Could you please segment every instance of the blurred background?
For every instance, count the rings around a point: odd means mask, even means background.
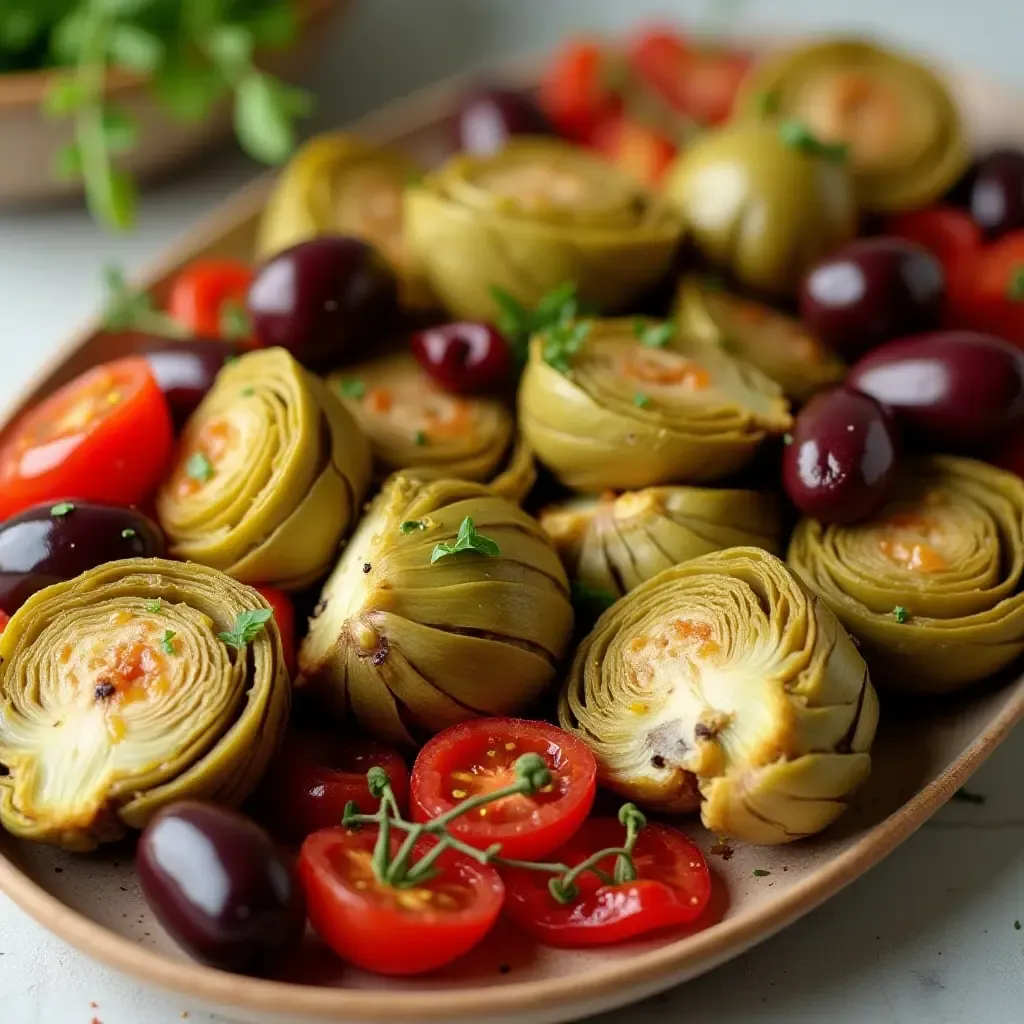
[[[854,3],[829,0],[398,0],[334,0],[333,9],[313,27],[283,76],[306,86],[317,96],[314,114],[300,123],[301,135],[342,123],[430,82],[503,56],[549,48],[568,33],[616,33],[638,23],[675,20],[700,31],[780,34],[830,29],[870,33],[956,64],[982,68],[1010,82],[1024,83],[1019,44],[1024,32],[1024,12],[1005,0],[858,0]],[[0,344],[6,368],[0,380],[0,400],[6,400],[31,372],[99,304],[99,267],[110,261],[136,271],[207,211],[262,169],[229,138],[182,168],[142,189],[136,226],[130,232],[112,233],[99,229],[77,200],[30,207],[0,206],[0,309],[4,310]],[[32,139],[14,131],[3,117],[19,100],[6,75],[0,75],[0,183],[6,166],[25,173]],[[43,0],[0,0],[0,35],[20,28],[19,13],[43,11]],[[223,0],[191,0],[198,10],[214,11]],[[98,4],[140,6],[144,0],[98,0]],[[43,168],[30,172],[41,182],[49,173]]]

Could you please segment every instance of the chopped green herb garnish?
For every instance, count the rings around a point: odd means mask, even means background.
[[[472,517],[466,517],[462,522],[454,544],[438,543],[433,550],[431,557],[431,565],[443,558],[469,552],[480,554],[489,557],[498,557],[501,553],[499,545],[493,540],[476,532]]]
[[[245,305],[240,301],[227,300],[221,306],[219,316],[219,327],[221,336],[227,340],[235,340],[245,338],[251,334],[252,326]]]
[[[1019,302],[1024,301],[1024,265],[1018,264],[1013,269],[1011,273],[1006,292],[1006,296],[1010,301]]]
[[[978,805],[984,804],[988,798],[982,794],[976,793],[963,788],[954,792],[951,799],[961,802],[965,802]]]
[[[819,156],[837,163],[845,161],[847,156],[847,147],[840,143],[826,143],[817,138],[803,122],[795,120],[786,120],[779,125],[779,135],[785,144],[808,155]]]
[[[121,537],[124,539],[133,539],[136,535],[136,531],[131,528],[126,528],[121,531]]]
[[[549,365],[564,375],[570,375],[572,371],[571,360],[582,348],[592,329],[592,321],[580,321],[556,325],[548,330],[542,340],[542,359]]]
[[[248,386],[243,388],[240,393],[242,397],[250,397],[255,394],[255,390],[252,386]]]
[[[414,435],[413,441],[416,446],[424,446],[427,440],[425,432],[422,430],[417,430]]]
[[[905,607],[898,605],[893,608],[892,613],[895,620],[898,624],[904,624],[907,620],[909,616]]]
[[[75,505],[70,502],[61,502],[52,506],[50,510],[51,517],[64,517],[71,513],[75,509]]]
[[[661,348],[666,346],[676,334],[678,329],[676,322],[672,318],[657,324],[645,325],[637,335],[642,344],[648,347]]]
[[[199,482],[207,482],[214,476],[214,469],[212,464],[206,454],[200,451],[196,451],[190,456],[185,465],[185,472],[187,476]]]
[[[364,382],[358,379],[352,378],[340,382],[339,389],[343,396],[354,399],[360,399],[366,395],[366,386]]]
[[[652,403],[651,398],[646,394],[638,392],[633,396],[633,405],[639,408],[648,408]]]
[[[399,528],[401,533],[406,535],[416,531],[421,531],[426,529],[426,523],[421,520],[409,520],[401,523]]]
[[[794,439],[792,433],[787,432],[782,435],[782,440],[784,445],[789,446],[793,444]]]
[[[756,877],[763,877],[768,876],[772,873],[768,870],[757,868],[759,869],[754,869],[752,873]]]
[[[239,649],[243,648],[256,637],[273,615],[271,609],[255,609],[241,612],[236,619],[233,630],[229,632],[218,632],[217,637],[226,645]]]
[[[173,642],[176,633],[171,630],[166,630],[161,641],[160,645],[162,649],[166,654],[171,655],[175,654],[175,650]]]
[[[113,331],[137,330],[162,336],[183,338],[189,335],[188,329],[171,317],[157,309],[151,297],[146,291],[134,289],[128,282],[122,270],[117,265],[109,264],[103,268],[103,278],[106,295],[102,319],[104,327]]]
[[[145,610],[150,613],[159,613],[162,608],[162,600],[158,598],[146,602],[144,606]]]
[[[498,286],[491,286],[490,292],[498,309],[495,323],[499,331],[509,344],[518,364],[522,366],[526,362],[528,343],[533,335],[557,326],[571,323],[581,312],[575,282],[565,282],[541,298],[534,310],[528,309],[519,300]]]
[[[224,358],[223,362],[223,366],[228,366],[233,365],[239,362],[241,356],[235,355],[229,355]]]

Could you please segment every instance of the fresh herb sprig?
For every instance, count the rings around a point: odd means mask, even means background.
[[[477,532],[472,517],[465,517],[461,524],[456,540],[453,544],[441,543],[436,544],[431,555],[431,565],[447,557],[458,555],[464,553],[475,553],[489,557],[498,557],[501,553],[499,545],[492,539]]]
[[[0,14],[0,48],[10,49],[12,22],[19,52],[36,54],[36,62],[62,68],[42,103],[48,116],[73,121],[73,140],[56,153],[53,173],[62,180],[82,179],[90,212],[99,223],[120,231],[131,227],[136,217],[137,197],[133,180],[116,160],[136,146],[141,129],[134,119],[108,102],[106,91],[107,70],[113,68],[148,76],[157,98],[170,117],[189,123],[205,119],[225,96],[232,95],[235,132],[245,151],[262,162],[277,163],[287,158],[295,144],[295,121],[311,112],[311,96],[258,69],[254,58],[257,50],[286,47],[296,39],[297,5],[290,0],[262,0],[255,4],[235,0],[48,0],[11,0]]]
[[[583,347],[592,330],[593,322],[586,320],[556,324],[543,335],[541,349],[543,361],[563,375],[570,376],[572,372],[572,359]]]
[[[542,756],[533,752],[521,756],[514,764],[515,781],[499,789],[467,798],[443,814],[427,822],[416,824],[403,819],[386,771],[376,765],[367,772],[367,782],[372,796],[381,802],[376,814],[362,814],[353,800],[346,805],[342,826],[351,829],[369,825],[376,826],[378,831],[371,864],[377,883],[400,889],[421,885],[442,873],[435,865],[447,850],[452,849],[482,864],[535,871],[552,875],[548,885],[551,896],[560,904],[570,903],[579,896],[577,881],[584,873],[593,873],[606,885],[625,884],[639,878],[633,855],[640,833],[646,825],[646,817],[631,803],[620,807],[618,818],[626,831],[622,846],[599,850],[575,866],[554,862],[530,862],[506,859],[500,856],[501,844],[495,844],[484,850],[475,849],[451,835],[447,826],[457,818],[500,800],[519,795],[532,795],[552,782],[551,772]],[[416,861],[412,855],[417,842],[423,836],[434,836],[438,841]],[[393,856],[391,850],[391,830],[406,832],[406,838]],[[600,867],[601,861],[616,858],[611,874]]]
[[[238,615],[231,632],[217,632],[217,638],[227,645],[241,650],[256,637],[273,616],[272,610],[268,609],[245,610]]]
[[[513,296],[499,286],[492,286],[490,291],[498,310],[495,323],[499,331],[509,344],[519,365],[524,365],[527,357],[529,340],[535,334],[572,323],[583,312],[577,296],[577,285],[573,282],[565,282],[543,297],[533,309],[529,309]]]
[[[642,319],[637,319],[634,323],[634,333],[644,347],[663,348],[678,334],[678,325],[674,319],[669,319],[659,323],[649,323]]]

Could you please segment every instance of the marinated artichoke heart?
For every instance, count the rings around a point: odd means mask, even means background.
[[[894,688],[920,692],[949,692],[995,674],[1024,652],[1024,483],[1015,475],[971,459],[935,455],[902,467],[891,499],[874,518],[846,526],[827,526],[806,518],[797,525],[787,556],[792,569],[826,602],[855,637],[878,682]]]
[[[969,152],[957,107],[942,81],[919,61],[857,39],[816,43],[769,58],[750,74],[737,101],[738,114],[756,117],[767,106],[775,115],[800,119],[822,140],[847,145],[859,205],[869,210],[888,211],[920,207],[936,201],[953,185],[969,164]]]
[[[749,362],[778,383],[793,401],[804,402],[818,391],[840,382],[847,372],[844,362],[804,328],[800,321],[761,303],[742,298],[724,290],[713,280],[693,276],[684,279],[677,293],[676,316],[681,334],[716,345]]]
[[[673,486],[659,487],[598,497],[579,497],[541,511],[539,521],[562,558],[571,579],[616,599],[660,572],[684,561],[729,547],[756,546],[778,554],[782,529],[779,505],[774,495],[752,491]]]
[[[374,145],[349,134],[337,132],[313,137],[295,154],[279,176],[260,220],[256,255],[263,260],[289,247],[322,234],[342,234],[360,237],[376,246],[392,266],[400,282],[402,304],[410,308],[431,308],[437,305],[420,267],[411,254],[405,238],[402,207],[402,194],[408,185],[423,176],[424,168],[405,154]]]
[[[666,198],[680,210],[692,240],[708,260],[753,289],[781,297],[793,296],[806,270],[825,255],[856,237],[858,216],[850,170],[837,152],[829,153],[795,123],[735,122],[703,134],[668,169],[664,187]]]
[[[185,426],[175,467],[156,498],[157,513],[176,557],[215,567],[244,582],[269,584],[290,590],[299,589],[321,576],[332,564],[341,541],[358,513],[370,476],[370,449],[352,416],[319,379],[303,369],[284,349],[265,349],[246,354],[220,371],[211,390]]]
[[[698,558],[669,569],[643,583],[604,613],[578,651],[558,707],[561,725],[584,740],[596,754],[600,783],[648,808],[672,812],[700,811],[705,826],[717,834],[760,844],[780,844],[820,832],[842,813],[851,794],[867,778],[878,711],[877,698],[855,644],[826,606],[809,594],[778,558],[756,548],[733,548]]]
[[[664,482],[701,482],[724,477],[746,464],[767,434],[782,434],[792,423],[780,387],[748,364],[708,345],[678,336],[668,347],[649,347],[638,337],[647,321],[630,319],[593,320],[583,345],[558,369],[561,357],[551,351],[551,336],[542,334],[531,341],[528,364],[519,389],[519,426],[536,456],[567,486],[582,491],[641,488]]]
[[[528,707],[548,688],[570,639],[573,618],[565,572],[542,530],[530,516],[483,485],[454,480],[420,481],[397,475],[390,479],[364,518],[327,583],[299,655],[300,683],[329,694],[340,713],[351,713],[368,733],[391,742],[410,744],[455,723],[478,716],[514,714]],[[436,545],[453,543],[468,517],[479,534],[496,544],[499,552],[488,555],[471,549],[437,559]]]
[[[141,827],[163,806],[187,798],[206,799],[233,806],[241,803],[259,781],[285,728],[290,704],[290,687],[278,628],[271,617],[240,650],[222,642],[217,633],[232,633],[244,612],[270,612],[259,593],[214,569],[161,559],[129,559],[109,563],[36,593],[14,615],[0,639],[0,762],[8,771],[0,776],[0,825],[20,837],[84,852]]]
[[[469,319],[494,320],[497,311],[491,287],[498,286],[530,309],[566,280],[576,282],[581,303],[603,311],[619,311],[667,271],[683,232],[680,218],[667,204],[625,175],[579,148],[553,139],[520,139],[493,155],[458,154],[406,193],[405,214],[408,243],[421,261],[433,289],[453,315]]]
[[[528,447],[517,437],[511,411],[497,398],[457,396],[438,387],[408,351],[376,359],[330,375],[327,380],[330,390],[339,395],[369,441],[377,474],[382,479],[397,470],[420,479],[454,478],[489,483],[499,492],[515,501],[522,501],[535,483],[536,470]]]

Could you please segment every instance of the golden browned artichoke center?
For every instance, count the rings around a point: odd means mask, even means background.
[[[472,434],[477,428],[478,413],[473,404],[441,391],[419,377],[415,379],[396,380],[392,383],[371,388],[361,400],[363,412],[370,418],[397,430],[408,433],[410,440],[416,441],[421,436],[424,441],[452,440]]]
[[[721,323],[727,334],[732,336],[741,335],[744,339],[765,349],[775,350],[782,357],[812,363],[821,363],[826,355],[820,342],[808,334],[797,320],[779,313],[766,305],[732,297],[724,298],[710,293],[707,300],[712,316]]]
[[[597,358],[606,362],[607,370],[648,389],[655,389],[671,394],[683,392],[698,392],[706,390],[712,383],[711,375],[702,364],[680,353],[664,349],[642,347],[630,342],[624,342],[619,346],[608,345],[599,350]]]
[[[514,200],[526,211],[538,211],[550,206],[570,208],[582,205],[592,190],[587,178],[574,169],[548,163],[511,161],[506,164],[493,164],[481,172],[478,183],[496,197]]]

